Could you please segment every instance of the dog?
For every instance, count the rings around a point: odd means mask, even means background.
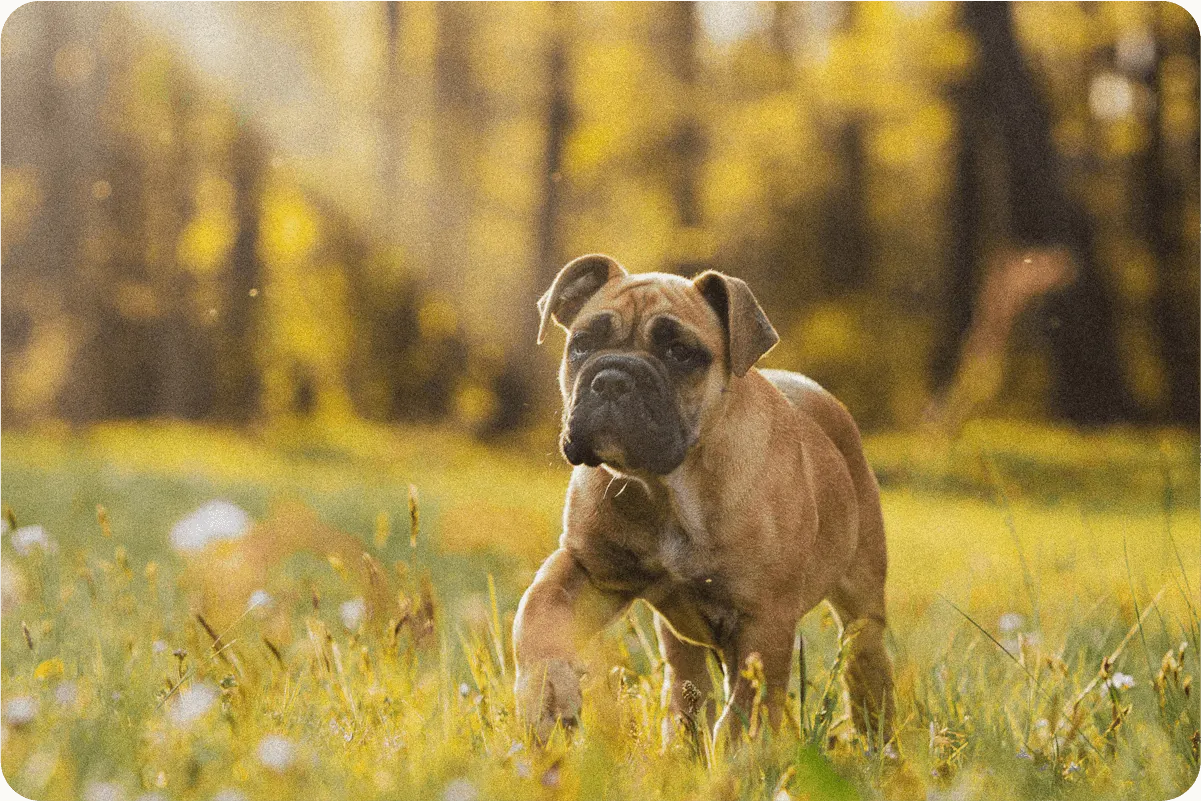
[[[568,728],[579,721],[581,655],[590,638],[640,598],[651,606],[666,670],[664,697],[675,718],[698,719],[703,708],[716,733],[740,731],[758,691],[748,675],[759,676],[768,720],[776,729],[781,724],[798,621],[825,598],[835,610],[849,645],[845,677],[855,726],[870,737],[891,738],[894,704],[891,664],[884,645],[886,544],[877,482],[863,455],[858,428],[844,406],[813,381],[797,373],[753,367],[779,338],[746,282],[711,270],[690,279],[663,273],[630,274],[613,258],[593,253],[566,264],[539,302],[539,344],[555,322],[569,334],[558,378],[564,404],[561,450],[573,470],[567,493],[559,548],[545,560],[520,602],[513,626],[517,713],[543,742],[560,722]],[[724,703],[719,711],[706,662],[708,650],[715,651],[724,673]]]

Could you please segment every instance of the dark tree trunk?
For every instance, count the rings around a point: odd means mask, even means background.
[[[701,126],[696,113],[698,71],[696,53],[697,19],[696,2],[688,1],[663,4],[662,9],[668,67],[678,86],[685,107],[672,132],[666,161],[670,189],[676,208],[678,226],[686,231],[701,227],[702,219],[698,189],[699,175],[704,159],[704,141]],[[706,266],[691,253],[678,253],[671,267],[675,272],[686,275],[698,271]]]
[[[540,289],[548,286],[562,264],[562,255],[558,244],[563,152],[571,121],[570,84],[565,43],[561,32],[557,32],[548,52],[546,69],[548,86],[545,120],[544,166],[542,180],[542,199],[537,221],[537,279],[534,284]],[[557,17],[562,15],[560,7],[552,5],[550,12]],[[529,316],[533,321],[533,311],[531,307]],[[559,27],[564,23],[560,18]]]
[[[954,377],[962,344],[971,323],[974,301],[980,287],[980,255],[983,249],[982,224],[982,209],[984,194],[981,185],[977,143],[983,135],[973,86],[969,85],[958,92],[955,101],[958,125],[949,214],[949,244],[950,248],[942,323],[944,332],[937,340],[931,362],[931,377],[934,387],[944,389]]]
[[[218,364],[213,414],[219,419],[242,424],[257,416],[260,387],[257,356],[252,346],[258,335],[258,322],[263,302],[261,292],[262,270],[258,255],[261,178],[264,160],[258,144],[250,133],[244,130],[235,138],[231,160],[235,193],[234,211],[237,222],[237,234],[231,251],[228,284],[225,295],[225,312],[217,346]]]
[[[183,141],[187,115],[190,111],[178,72],[173,69],[168,79],[172,98],[172,143],[163,163],[152,166],[154,177],[147,189],[154,194],[148,200],[162,208],[156,217],[158,230],[153,232],[157,253],[147,255],[157,261],[156,271],[161,275],[160,297],[164,312],[161,317],[158,336],[160,385],[157,411],[163,415],[185,419],[197,419],[211,411],[213,400],[213,362],[211,350],[211,329],[202,328],[195,316],[210,313],[194,306],[194,278],[182,269],[175,256],[175,245],[192,203],[188,190],[192,173]],[[215,325],[222,310],[216,307],[211,325]]]
[[[84,243],[96,144],[94,124],[99,100],[94,72],[81,81],[68,83],[56,78],[54,65],[57,49],[80,36],[81,8],[48,4],[39,7],[46,33],[41,61],[43,91],[40,106],[43,156],[36,161],[45,166],[45,203],[30,239],[34,243],[30,268],[61,294],[62,312],[69,316],[79,344],[71,364],[70,375],[58,396],[58,411],[65,420],[78,425],[103,417],[103,338],[97,282],[101,279],[96,270],[87,269]]]
[[[381,181],[384,200],[385,229],[394,246],[399,238],[400,157],[403,139],[402,86],[400,71],[400,42],[402,19],[401,3],[394,0],[384,3],[386,30],[386,59],[383,98],[382,131],[380,152],[381,158]]]
[[[836,134],[835,152],[842,178],[825,199],[822,220],[822,246],[821,259],[822,293],[824,297],[839,297],[860,288],[870,276],[871,266],[870,225],[867,206],[867,160],[862,121],[850,120]]]
[[[1083,209],[1065,195],[1052,139],[1050,111],[1020,51],[1007,2],[962,3],[963,21],[976,40],[978,56],[976,73],[965,93],[966,124],[962,146],[970,151],[959,158],[952,240],[957,250],[953,258],[947,340],[957,344],[965,333],[972,297],[957,294],[978,283],[983,263],[979,247],[984,220],[970,210],[957,208],[965,204],[976,205],[970,173],[979,174],[980,135],[996,137],[1006,170],[1008,232],[1018,247],[1067,246],[1078,268],[1075,282],[1048,298],[1041,312],[1053,362],[1052,408],[1056,414],[1079,424],[1099,424],[1129,417],[1132,406],[1120,372],[1115,339],[1114,309],[1097,264],[1089,222]],[[948,356],[941,354],[935,358],[934,374],[946,377]]]
[[[486,116],[485,101],[476,87],[471,60],[472,28],[470,4],[436,3],[435,8],[437,23],[437,42],[435,52],[434,99],[436,119],[440,121],[440,131],[435,140],[438,177],[437,210],[433,217],[431,276],[446,278],[445,291],[455,292],[459,289],[457,282],[467,255],[468,211],[471,201],[469,172],[472,160],[470,138],[484,123]]]
[[[1185,217],[1190,193],[1197,193],[1197,185],[1184,177],[1198,175],[1198,158],[1201,145],[1195,137],[1191,147],[1174,149],[1165,141],[1162,116],[1164,99],[1161,82],[1165,48],[1175,46],[1195,64],[1198,59],[1198,36],[1186,34],[1186,42],[1170,42],[1157,30],[1155,59],[1139,78],[1154,100],[1148,126],[1151,137],[1139,167],[1141,178],[1136,212],[1157,269],[1154,309],[1161,360],[1166,374],[1168,395],[1164,418],[1168,422],[1196,427],[1201,416],[1201,375],[1201,333],[1198,329],[1198,299],[1195,283],[1188,281],[1189,273],[1197,271],[1197,256],[1185,235]]]
[[[552,3],[549,9],[553,30],[546,57],[545,72],[547,89],[545,102],[543,167],[540,205],[537,216],[535,270],[530,293],[520,311],[522,323],[518,328],[519,340],[515,354],[494,379],[492,388],[498,401],[498,410],[486,426],[485,435],[516,429],[526,423],[535,397],[548,404],[553,404],[550,376],[540,374],[539,366],[544,364],[530,346],[536,339],[538,323],[535,303],[538,296],[550,284],[565,260],[560,248],[559,235],[562,200],[563,153],[572,122],[570,67],[567,52],[568,25],[567,6]]]

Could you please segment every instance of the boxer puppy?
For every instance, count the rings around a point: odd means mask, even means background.
[[[890,738],[894,706],[890,660],[884,647],[886,546],[877,482],[862,453],[858,430],[846,408],[814,382],[797,373],[753,368],[779,338],[745,281],[708,270],[691,280],[665,273],[630,274],[610,256],[588,254],[565,265],[540,301],[540,344],[554,321],[569,333],[559,375],[564,406],[561,448],[573,471],[567,494],[559,549],[549,556],[521,600],[514,625],[517,711],[541,740],[547,738],[557,722],[574,725],[581,709],[580,653],[591,637],[640,598],[651,604],[666,666],[665,691],[674,714],[696,716],[704,703],[713,721],[716,711],[705,649],[714,649],[723,668],[726,700],[716,728],[736,730],[747,716],[756,690],[741,674],[753,654],[761,663],[768,717],[778,727],[787,691],[796,628],[801,617],[825,598],[831,603],[850,642],[846,678],[854,723],[860,732]]]

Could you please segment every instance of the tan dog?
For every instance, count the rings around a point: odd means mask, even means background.
[[[521,600],[514,626],[518,711],[543,739],[559,720],[572,725],[580,712],[579,654],[588,639],[640,597],[652,606],[667,670],[665,691],[676,714],[696,715],[697,693],[685,690],[685,681],[712,699],[705,649],[715,649],[723,668],[728,702],[717,726],[737,725],[747,715],[754,688],[739,674],[753,653],[761,659],[770,721],[780,725],[798,620],[823,599],[829,599],[843,626],[853,631],[846,677],[857,729],[890,736],[893,707],[891,667],[884,647],[886,547],[877,483],[862,453],[857,427],[844,407],[814,382],[794,372],[754,370],[754,364],[779,338],[746,283],[710,270],[692,280],[656,273],[630,275],[610,257],[590,254],[565,266],[540,302],[540,343],[553,320],[570,332],[559,378],[565,406],[561,450],[574,469],[567,494],[560,548],[547,559]]]

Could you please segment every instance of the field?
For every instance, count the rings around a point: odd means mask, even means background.
[[[3,434],[2,772],[19,794],[36,799],[439,798],[448,800],[536,798],[1175,798],[1191,785],[1198,771],[1198,590],[1201,586],[1197,439],[1191,435],[1128,431],[1089,434],[1004,423],[974,424],[953,444],[904,434],[869,438],[869,457],[880,476],[890,545],[890,646],[896,662],[900,738],[893,749],[870,748],[851,734],[838,682],[837,628],[823,606],[804,619],[808,691],[782,730],[736,746],[662,735],[661,669],[646,609],[637,609],[599,644],[586,681],[584,721],[572,739],[558,734],[542,749],[526,739],[512,716],[510,624],[520,593],[555,542],[567,471],[547,434],[488,447],[444,430],[234,431],[164,423]],[[215,498],[230,501],[258,521],[250,534],[182,554],[171,542],[176,523]]]

